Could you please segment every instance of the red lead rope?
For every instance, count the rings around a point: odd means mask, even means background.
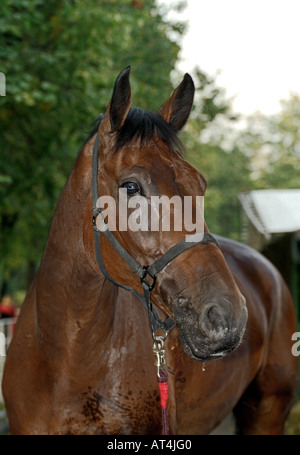
[[[164,435],[168,435],[169,433],[168,413],[167,408],[167,402],[169,393],[168,384],[168,375],[166,371],[162,370],[160,370],[158,377],[158,382],[160,393],[160,397],[162,412],[162,428],[163,426],[162,433]]]
[[[165,337],[160,336],[156,337],[154,335],[153,340],[153,352],[155,356],[155,364],[157,368],[157,375],[160,394],[160,398],[162,411],[162,435],[168,435],[169,433],[168,415],[167,408],[167,403],[169,391],[168,388],[168,375],[166,371],[166,351],[162,348],[164,348]]]

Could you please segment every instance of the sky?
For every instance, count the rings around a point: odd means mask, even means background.
[[[184,72],[189,72],[197,65],[210,76],[214,76],[219,87],[225,88],[226,98],[233,98],[233,110],[247,116],[259,111],[267,115],[274,114],[280,110],[280,100],[289,98],[290,93],[295,92],[300,95],[300,0],[187,0],[188,6],[178,17],[187,21],[187,31],[181,43],[180,61],[177,67]],[[172,6],[172,0],[159,0],[164,3]],[[172,11],[170,17],[175,17]]]

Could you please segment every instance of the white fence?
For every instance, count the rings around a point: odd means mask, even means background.
[[[0,357],[5,357],[10,343],[12,339],[15,326],[17,318],[13,317],[14,318],[6,318],[0,319]]]
[[[14,331],[17,318],[13,317],[14,318],[6,318],[0,319],[0,403],[3,408],[3,400],[1,382],[2,384],[2,378],[5,361],[6,356],[8,348],[13,336]],[[5,409],[1,408],[0,413],[0,434],[9,434],[9,424]]]
[[[3,400],[1,386],[3,372],[5,361],[6,356],[9,345],[12,339],[17,318],[13,317],[14,318],[6,318],[0,319],[0,404]],[[1,410],[0,416],[0,430],[2,423],[3,417],[1,414],[2,413],[6,412]]]

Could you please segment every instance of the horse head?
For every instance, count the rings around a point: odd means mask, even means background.
[[[102,215],[113,230],[115,236],[128,253],[140,263],[149,266],[176,245],[191,235],[190,228],[186,225],[187,211],[198,235],[208,232],[203,215],[200,232],[197,226],[198,203],[203,200],[207,185],[204,176],[186,161],[181,153],[182,147],[177,135],[187,121],[192,107],[195,89],[192,78],[187,74],[168,100],[162,106],[156,114],[140,109],[131,107],[131,92],[129,80],[130,67],[120,73],[115,83],[113,94],[98,129],[98,169],[97,181],[98,191],[105,202]],[[238,288],[219,248],[214,242],[200,242],[183,251],[164,266],[157,278],[156,285],[152,293],[152,300],[159,312],[167,315],[175,320],[183,350],[191,357],[202,361],[224,356],[238,346],[244,333],[247,317],[245,300]],[[105,237],[101,246],[103,261],[111,278],[140,292],[141,286],[140,279],[112,246]],[[89,246],[93,263],[97,268],[89,224]],[[163,201],[169,202],[167,223],[162,226],[165,215]]]

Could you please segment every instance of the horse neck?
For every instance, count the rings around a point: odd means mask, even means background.
[[[149,325],[148,315],[144,308],[131,294],[119,288],[104,278],[95,262],[91,258],[91,252],[87,252],[84,237],[85,218],[90,220],[90,227],[92,231],[92,210],[91,191],[92,145],[88,144],[78,158],[63,191],[55,212],[40,269],[35,282],[35,299],[37,328],[44,351],[48,351],[48,356],[54,359],[76,356],[82,358],[88,352],[100,349],[102,353],[112,346],[118,351],[129,338],[132,344],[145,337],[149,338],[148,343],[151,347],[151,333]],[[92,243],[87,249],[91,251],[94,247],[92,233]],[[75,357],[71,362],[76,362]]]
[[[63,333],[68,333],[69,337],[75,336],[76,330],[94,320],[100,308],[106,307],[105,313],[108,319],[113,317],[113,310],[111,293],[106,292],[104,300],[103,295],[104,278],[99,271],[93,267],[88,253],[85,249],[83,238],[84,219],[87,209],[91,204],[91,145],[87,144],[80,154],[60,197],[52,222],[48,239],[36,281],[37,291],[36,295],[37,321],[44,338],[49,339],[49,343],[55,343],[55,333],[51,333],[54,327],[63,328]],[[112,287],[111,282],[104,287]]]

